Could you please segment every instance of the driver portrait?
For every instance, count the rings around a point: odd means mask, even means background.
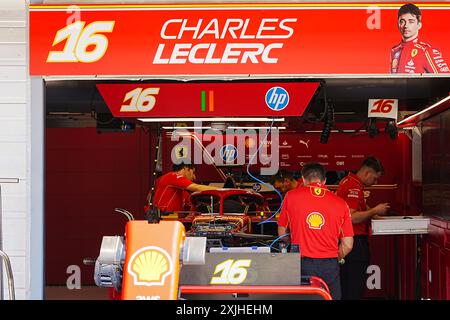
[[[422,12],[416,5],[409,3],[402,6],[398,11],[397,24],[398,29],[402,37],[402,41],[391,49],[390,60],[390,73],[406,73],[410,74],[421,73],[450,73],[448,65],[444,59],[442,54],[439,49],[419,39],[419,32],[422,27]]]

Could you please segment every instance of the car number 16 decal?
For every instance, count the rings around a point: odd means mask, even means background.
[[[214,275],[211,279],[210,284],[229,284],[236,285],[240,284],[244,282],[247,276],[248,272],[246,268],[250,267],[251,263],[251,259],[245,259],[237,260],[229,259],[217,265],[214,272],[215,277]]]

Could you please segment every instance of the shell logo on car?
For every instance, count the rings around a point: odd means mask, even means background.
[[[318,229],[320,230],[325,223],[325,220],[321,213],[317,212],[313,212],[309,214],[306,219],[308,225],[310,229]]]
[[[166,251],[161,248],[153,246],[148,246],[140,249],[133,254],[128,265],[128,272],[133,277],[135,285],[148,286],[162,286],[167,276],[169,276],[173,271],[173,264],[169,255]]]

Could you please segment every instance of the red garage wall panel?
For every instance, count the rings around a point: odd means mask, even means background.
[[[149,185],[149,147],[150,135],[139,128],[134,133],[97,133],[95,128],[48,128],[46,132],[46,182],[45,199],[46,203],[45,216],[46,251],[45,255],[46,285],[65,285],[68,275],[66,271],[68,266],[75,265],[81,267],[82,284],[93,284],[93,266],[83,266],[83,257],[97,257],[103,235],[123,235],[126,218],[122,215],[114,212],[114,208],[121,207],[133,212],[137,218],[143,218],[143,210]]]
[[[450,293],[449,289],[450,285],[450,242],[449,238],[450,232],[450,223],[447,221],[436,217],[432,217],[430,223],[429,230],[429,234],[425,236],[422,248],[424,252],[424,257],[422,265],[422,297],[437,300],[450,300]]]

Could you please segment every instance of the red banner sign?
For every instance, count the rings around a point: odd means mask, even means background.
[[[308,82],[286,83],[280,82],[276,83],[174,83],[116,84],[97,84],[97,87],[114,117],[135,117],[139,118],[154,117],[266,117],[302,116],[318,87],[320,82]]]
[[[206,76],[229,75],[313,75],[338,74],[438,73],[450,72],[445,57],[450,57],[450,23],[450,3],[418,4],[423,13],[416,42],[409,47],[400,45],[403,38],[416,33],[401,26],[397,14],[400,4],[362,4],[354,3],[332,4],[328,3],[304,4],[295,3],[275,4],[180,4],[152,5],[30,5],[30,74],[35,75],[202,75]]]
[[[356,170],[360,167],[363,160],[374,150],[380,150],[377,154],[385,167],[392,169],[386,172],[387,177],[382,178],[384,183],[394,181],[401,170],[401,153],[401,146],[407,137],[401,133],[398,139],[392,140],[387,133],[382,132],[375,138],[370,138],[367,133],[332,133],[327,144],[320,144],[320,133],[289,133],[281,131],[279,135],[277,160],[281,170],[294,171],[299,172],[305,163],[312,162],[318,162],[325,166],[328,171],[335,171]],[[200,139],[192,139],[184,153],[184,158],[192,163],[196,162],[195,153],[201,154],[204,160],[209,158],[204,154],[211,144],[219,141],[224,145],[228,143],[225,135],[215,139],[205,138],[200,134],[192,133]],[[239,152],[245,152],[245,165],[237,166],[236,171],[245,171],[250,158],[254,158],[255,162],[251,167],[254,172],[262,167],[260,154],[254,155],[255,149],[259,148],[264,135],[253,141],[246,140],[246,150],[240,150],[237,141],[233,142]],[[172,153],[177,151],[177,147],[180,143],[181,139],[174,138],[170,135],[165,135],[163,157],[163,164],[164,170],[171,171]],[[197,167],[197,178],[201,181],[207,181],[208,177],[219,181],[220,177],[210,165],[203,161],[201,167]],[[272,157],[272,149],[267,147],[267,157]],[[255,144],[253,151],[249,148],[248,143]],[[272,136],[268,135],[269,144],[272,144]],[[334,184],[333,180],[327,182]],[[366,148],[370,145],[371,149]]]

